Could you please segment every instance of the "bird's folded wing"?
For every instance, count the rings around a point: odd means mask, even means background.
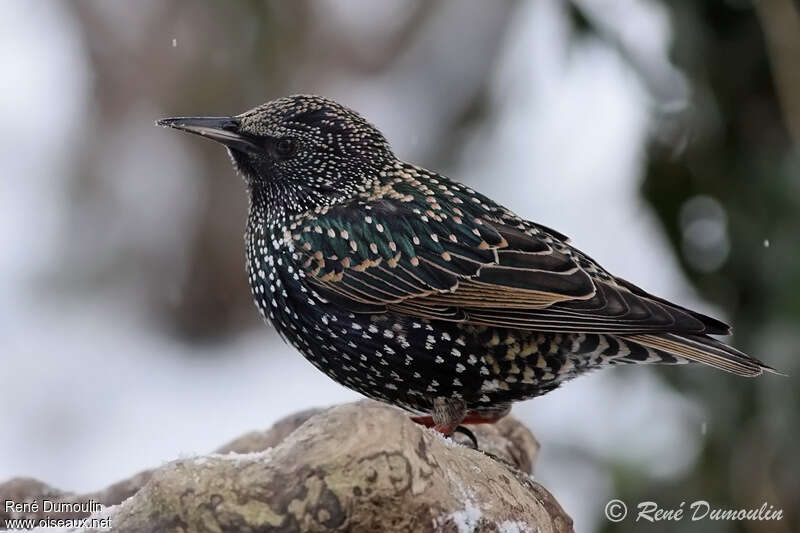
[[[563,332],[569,331],[627,333],[724,333],[724,324],[653,297],[629,283],[595,276],[579,265],[563,244],[556,247],[552,233],[537,231],[535,226],[525,229],[514,228],[496,220],[458,215],[442,216],[381,201],[367,206],[368,217],[355,219],[355,210],[344,207],[332,208],[298,224],[289,230],[295,253],[320,296],[354,312],[391,312],[418,317],[469,322],[484,325]]]

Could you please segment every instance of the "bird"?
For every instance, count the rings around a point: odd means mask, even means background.
[[[415,421],[448,435],[469,423],[494,423],[509,413],[512,403],[538,397],[589,371],[617,365],[699,363],[743,377],[778,371],[711,336],[731,334],[728,324],[654,295],[613,274],[570,243],[565,234],[522,217],[470,187],[396,157],[383,133],[353,109],[318,95],[294,95],[277,99],[235,116],[164,118],[155,124],[206,137],[225,146],[235,168],[245,182],[250,202],[245,233],[245,262],[251,293],[259,312],[289,344],[331,379],[365,396],[407,410]]]

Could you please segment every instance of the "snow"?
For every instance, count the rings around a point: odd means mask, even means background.
[[[536,529],[531,528],[526,524],[520,521],[504,521],[496,525],[498,533],[534,533]]]
[[[266,463],[270,461],[273,453],[273,449],[270,448],[256,452],[240,453],[231,452],[223,454],[217,453],[208,454],[194,458],[193,463],[197,465],[203,465],[209,462],[217,460],[231,463],[235,465],[246,463],[259,462]]]
[[[474,492],[464,485],[462,481],[456,478],[449,472],[451,486],[455,487],[454,492],[460,500],[463,507],[435,518],[433,524],[436,529],[452,523],[459,533],[473,533],[481,523],[482,519],[486,523],[484,512],[478,504]],[[506,520],[495,524],[498,533],[531,533],[536,530],[521,521]]]
[[[472,533],[477,526],[482,516],[482,513],[479,507],[472,501],[466,501],[464,509],[451,513],[448,517],[456,526],[459,533]]]
[[[472,533],[475,529],[483,516],[483,512],[477,504],[475,500],[473,491],[464,486],[460,480],[456,480],[451,473],[447,473],[450,477],[451,485],[455,485],[457,493],[463,504],[463,508],[457,510],[434,519],[434,527],[438,528],[451,522],[456,526],[458,533]]]

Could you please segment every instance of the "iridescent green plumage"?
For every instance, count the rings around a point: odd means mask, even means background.
[[[741,375],[757,375],[769,367],[707,335],[728,333],[729,328],[721,322],[656,297],[613,275],[568,243],[565,235],[520,217],[468,187],[395,158],[381,133],[352,110],[318,96],[296,96],[271,102],[239,116],[223,118],[217,131],[211,119],[172,119],[164,124],[200,133],[225,143],[248,185],[251,201],[246,238],[248,275],[256,305],[284,337],[319,368],[338,381],[367,395],[419,413],[431,413],[435,423],[449,430],[465,416],[492,419],[505,413],[512,402],[540,395],[587,370],[613,364],[700,362]]]
[[[290,224],[288,232],[311,280],[326,290],[339,295],[338,303],[346,308],[349,301],[373,306],[372,311],[404,312],[417,316],[502,326],[535,327],[541,331],[585,331],[611,333],[668,332],[694,334],[725,332],[726,326],[712,319],[651,298],[642,290],[615,278],[547,230],[523,220],[466,187],[414,167],[398,164],[394,170],[384,174],[373,188],[353,200],[305,214]]]

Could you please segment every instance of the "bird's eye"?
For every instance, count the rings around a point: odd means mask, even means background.
[[[283,138],[275,141],[275,151],[278,156],[284,158],[291,156],[295,152],[296,146],[295,142],[291,139],[287,138]]]

